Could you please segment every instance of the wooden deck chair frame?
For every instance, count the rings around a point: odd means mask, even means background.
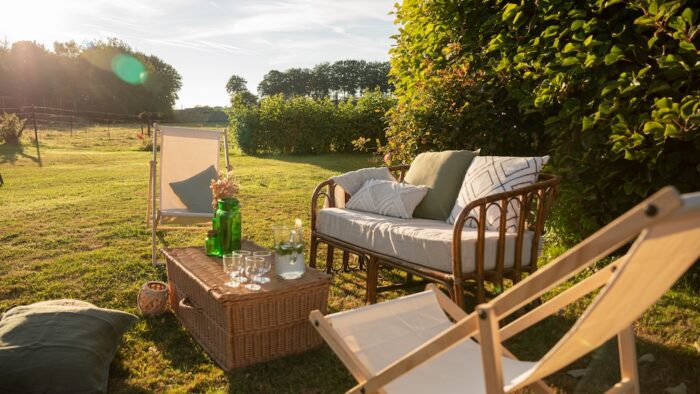
[[[162,218],[160,203],[158,170],[158,161],[159,147],[162,141],[162,132],[158,123],[153,123],[152,146],[152,158],[149,165],[148,201],[146,215],[147,227],[151,228],[151,242],[152,264],[156,266],[158,253],[157,244],[157,230],[201,230],[203,226],[193,225],[159,225]],[[232,168],[229,160],[228,137],[225,129],[216,132],[220,133],[219,148],[220,155],[222,146],[225,162],[225,167],[229,172]],[[207,218],[201,217],[209,221],[212,217]],[[221,158],[217,157],[217,163]]]
[[[545,371],[539,370],[515,386],[504,387],[500,356],[515,358],[501,343],[595,290],[602,288],[595,300],[572,328],[540,361],[541,362],[561,348],[574,330],[590,315],[591,309],[605,300],[613,283],[620,278],[631,256],[644,258],[650,249],[657,250],[661,244],[653,238],[664,232],[670,234],[668,218],[685,224],[684,230],[674,242],[696,246],[700,235],[700,228],[696,225],[700,220],[700,193],[693,194],[690,208],[682,209],[684,200],[673,187],[666,187],[580,243],[546,266],[491,301],[477,306],[475,312],[467,314],[434,285],[428,285],[428,289],[434,292],[442,309],[455,323],[448,329],[372,376],[334,330],[330,320],[317,311],[310,312],[310,321],[359,383],[347,393],[382,393],[384,386],[419,365],[442,353],[460,341],[470,337],[480,342],[485,386],[488,393],[510,392],[528,386],[538,392],[553,392],[541,379],[569,364],[559,365],[553,371],[550,364]],[[639,393],[639,384],[633,325],[635,318],[631,322],[624,321],[625,328],[617,332],[621,378],[607,393]],[[639,235],[627,254],[539,306],[502,327],[498,327],[500,321],[555,287],[626,244]],[[677,262],[674,281],[694,263],[700,262],[700,251],[693,249],[680,254],[668,253],[667,259],[669,266]],[[643,243],[651,239],[651,243],[644,248]],[[618,302],[608,297],[607,302]],[[686,212],[692,212],[689,218]]]

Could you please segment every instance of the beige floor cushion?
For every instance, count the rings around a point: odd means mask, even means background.
[[[340,208],[327,208],[319,211],[317,222],[317,231],[324,234],[378,253],[394,256],[407,261],[446,272],[452,272],[451,248],[453,232],[453,225],[438,220],[420,219],[402,219]],[[463,273],[475,272],[475,250],[477,230],[472,228],[465,228],[462,234],[462,263]],[[499,233],[495,231],[487,231],[485,243],[485,269],[495,269]],[[506,249],[504,262],[505,268],[514,266],[516,233],[506,233]],[[529,265],[533,233],[529,230],[523,234],[522,266]]]

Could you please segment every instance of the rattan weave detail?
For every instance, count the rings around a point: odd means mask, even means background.
[[[330,283],[329,275],[308,267],[303,277],[296,280],[287,281],[272,275],[270,283],[264,285],[262,291],[254,292],[241,287],[232,289],[223,284],[228,280],[222,269],[222,259],[206,256],[200,247],[163,249],[166,260],[172,308],[181,322],[223,369],[229,370],[307,350],[323,342],[308,321],[309,312],[317,308],[325,313]],[[243,248],[251,251],[264,249],[250,241],[244,241]]]

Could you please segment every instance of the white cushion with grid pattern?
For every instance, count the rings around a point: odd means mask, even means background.
[[[479,199],[503,192],[515,190],[535,183],[543,166],[548,162],[550,156],[538,157],[515,157],[477,156],[472,162],[465,176],[460,192],[447,222],[454,224],[460,212],[472,202]],[[509,201],[507,210],[506,227],[506,232],[515,232],[519,218],[520,202],[514,199]],[[500,226],[500,208],[496,205],[491,205],[486,212],[486,230],[498,231]],[[477,227],[476,220],[470,218],[466,222],[466,227]],[[479,213],[476,209],[469,213],[472,217],[479,218]]]

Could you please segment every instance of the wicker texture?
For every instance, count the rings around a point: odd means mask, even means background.
[[[228,279],[222,268],[222,259],[206,256],[200,247],[181,248],[165,249],[171,304],[176,315],[193,336],[224,370],[230,370],[304,351],[321,344],[322,340],[308,322],[309,312],[317,308],[325,313],[331,276],[309,268],[301,279],[287,281],[275,276],[257,292],[248,290],[243,287],[231,288],[223,285]],[[253,251],[265,249],[244,239],[242,249]]]
[[[149,281],[143,285],[138,294],[137,299],[137,305],[139,309],[144,316],[156,316],[162,314],[167,309],[168,299],[168,292],[166,283],[155,281]]]

